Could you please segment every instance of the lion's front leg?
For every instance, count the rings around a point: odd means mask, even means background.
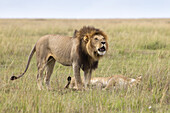
[[[73,63],[73,71],[75,78],[75,89],[79,89],[77,90],[82,89],[83,89],[83,86],[82,81],[80,75],[80,65],[79,67],[78,63]]]
[[[115,86],[116,85],[116,81],[115,78],[111,78],[108,82],[106,86],[103,90],[107,90]]]
[[[84,72],[84,80],[85,88],[87,88],[90,84],[91,76],[92,70],[90,69],[86,70]]]

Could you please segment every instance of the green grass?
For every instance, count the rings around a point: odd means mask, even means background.
[[[40,112],[44,113],[49,112],[74,112],[89,113],[87,112],[95,113],[99,112],[103,113],[112,112],[138,112],[157,112],[161,113],[166,112],[170,112],[170,95],[168,90],[170,81],[170,19],[159,19],[121,20],[117,19],[113,20],[58,20],[34,19],[30,20],[24,19],[1,19],[0,22],[0,112],[9,112],[13,113],[20,112],[27,112],[31,113],[36,112]],[[37,71],[35,55],[32,60],[30,66],[24,77],[15,81],[11,81],[9,80],[11,76],[20,74],[25,68],[30,51],[38,39],[42,36],[48,34],[58,34],[72,36],[75,29],[79,29],[85,25],[92,25],[105,31],[109,38],[109,50],[107,54],[99,63],[99,67],[93,72],[92,76],[110,76],[116,74],[121,74],[128,77],[136,77],[140,75],[143,77],[142,82],[138,88],[136,88],[125,90],[118,90],[104,91],[96,90],[78,91],[64,90],[63,88],[67,82],[66,80],[69,75],[73,76],[72,68],[63,66],[57,62],[51,79],[51,85],[54,90],[50,91],[45,90],[39,91],[36,84],[36,77]],[[80,73],[83,77],[83,72]]]
[[[159,41],[153,41],[155,42],[150,42],[150,43],[143,46],[144,49],[147,49],[154,50],[166,48],[166,45],[162,43]]]

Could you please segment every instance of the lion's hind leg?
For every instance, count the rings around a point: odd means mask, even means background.
[[[40,51],[41,49],[45,49],[43,48],[42,48],[39,46],[36,47],[37,51],[36,55],[37,59],[37,65],[38,69],[37,80],[38,89],[41,90],[43,89],[43,84],[42,86],[43,80],[43,75],[45,74],[43,74],[46,64],[47,64],[46,59],[46,54],[48,53]]]
[[[43,89],[42,83],[43,79],[43,73],[45,65],[45,63],[44,62],[40,62],[42,63],[37,62],[38,68],[37,81],[38,89],[41,90]]]

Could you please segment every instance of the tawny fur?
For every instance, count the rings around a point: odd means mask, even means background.
[[[142,78],[141,76],[140,76],[135,79],[126,77],[122,75],[114,75],[110,77],[92,77],[90,81],[90,84],[93,86],[97,86],[97,88],[101,88],[101,89],[103,88],[105,90],[113,88],[125,88],[134,86],[140,83]],[[68,77],[67,82],[68,80],[67,86],[66,84],[65,88],[69,88],[74,89],[75,85],[75,77]],[[84,80],[82,77],[82,81],[84,84]]]
[[[45,83],[47,86],[47,88],[50,88],[50,78],[56,61],[66,66],[72,66],[73,68],[73,72],[76,79],[76,85],[77,89],[82,89],[83,85],[82,86],[82,81],[80,75],[80,70],[81,68],[84,72],[85,84],[86,87],[89,83],[91,78],[92,69],[93,70],[97,68],[99,59],[104,56],[108,49],[107,37],[104,33],[104,32],[100,30],[93,27],[83,27],[83,28],[77,31],[77,29],[75,32],[73,36],[73,37],[64,36],[58,35],[47,35],[42,37],[38,40],[30,54],[28,62],[25,71],[20,75],[18,77],[14,76],[11,77],[11,81],[19,78],[23,76],[27,70],[29,66],[32,57],[35,52],[36,52],[37,65],[38,69],[37,80],[39,90],[43,89],[42,83],[43,79],[43,72],[46,68]]]

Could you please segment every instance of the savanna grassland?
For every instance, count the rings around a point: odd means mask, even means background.
[[[127,113],[132,112],[137,113],[153,112],[166,113],[170,112],[170,95],[169,91],[170,79],[170,19],[150,19],[128,20],[115,19],[111,20],[57,20],[53,19],[49,20],[43,19],[1,19],[0,22],[0,112],[5,113],[16,113],[25,112],[32,113],[36,112],[43,113],[71,112],[76,113],[95,113],[99,112],[104,113],[123,112]],[[106,56],[100,60],[98,69],[93,72],[92,76],[109,76],[117,74],[121,74],[125,76],[134,78],[141,75],[142,77],[142,82],[138,87],[126,90],[113,90],[107,91],[91,89],[84,91],[63,90],[64,87],[67,82],[66,79],[69,75],[73,76],[72,68],[63,66],[57,62],[51,78],[51,85],[53,89],[52,91],[43,90],[39,92],[36,82],[37,69],[35,55],[33,58],[30,66],[26,74],[21,78],[15,81],[10,81],[10,76],[21,74],[24,70],[27,63],[29,53],[38,39],[42,36],[48,34],[56,34],[72,36],[75,29],[79,29],[85,25],[94,26],[103,30],[109,36],[109,50]],[[83,75],[82,71],[80,75]]]

